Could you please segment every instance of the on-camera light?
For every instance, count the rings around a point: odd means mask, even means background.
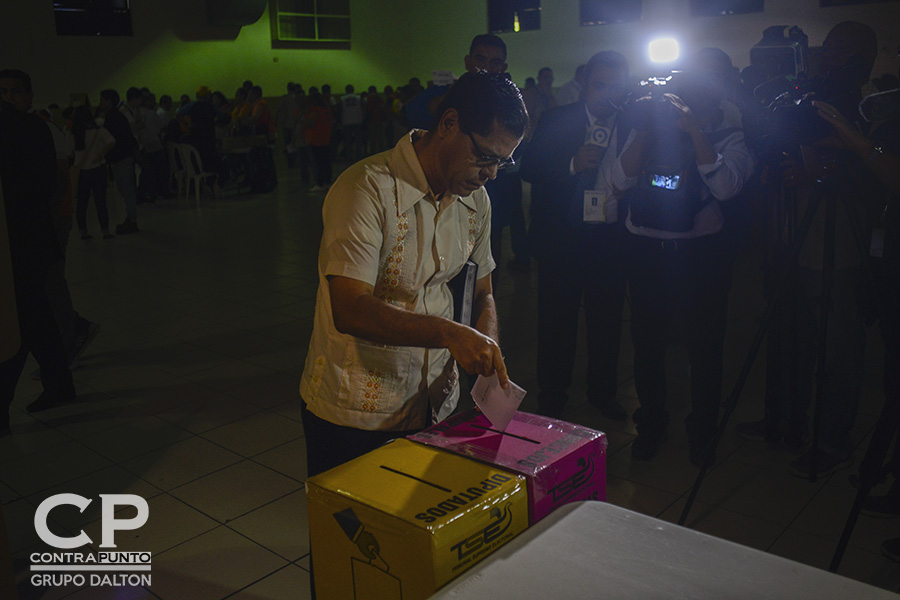
[[[660,38],[650,42],[648,46],[648,53],[651,61],[657,63],[663,63],[675,61],[679,56],[679,46],[677,41],[672,38]]]

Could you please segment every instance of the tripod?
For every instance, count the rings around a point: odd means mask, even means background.
[[[701,486],[710,467],[710,463],[736,405],[764,339],[774,320],[775,311],[784,293],[787,281],[795,265],[816,214],[824,202],[825,208],[825,231],[821,290],[816,390],[813,429],[813,450],[811,454],[810,481],[816,480],[822,404],[827,384],[826,357],[828,321],[832,303],[831,296],[834,278],[835,229],[838,201],[844,205],[856,247],[860,254],[865,278],[875,294],[879,316],[885,314],[868,259],[868,249],[865,245],[859,220],[847,197],[838,191],[849,189],[849,176],[846,167],[839,169],[832,163],[832,172],[816,179],[816,184],[783,268],[777,279],[761,323],[756,333],[733,389],[724,406],[722,418],[711,442],[699,473],[678,523],[684,525]],[[900,416],[899,403],[887,398],[874,435],[860,470],[861,483],[858,494],[830,569],[836,571],[862,504],[877,480],[880,468]],[[886,344],[895,342],[886,340]]]

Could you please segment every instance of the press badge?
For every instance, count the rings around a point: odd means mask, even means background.
[[[583,222],[588,223],[612,223],[617,221],[617,203],[615,198],[602,190],[585,190],[584,197]]]

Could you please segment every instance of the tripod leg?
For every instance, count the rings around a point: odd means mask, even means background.
[[[796,239],[790,250],[787,262],[779,276],[771,297],[731,393],[725,404],[722,417],[709,447],[701,468],[679,520],[678,525],[684,525],[710,466],[710,460],[716,450],[748,377],[767,332],[773,320],[775,309],[784,291],[788,277],[796,264],[800,251],[809,231],[815,215],[822,200],[822,193],[812,194],[802,220]]]
[[[815,398],[812,447],[810,451],[810,469],[809,478],[810,482],[817,482],[818,460],[821,433],[822,409],[829,378],[829,370],[827,359],[828,325],[833,306],[832,296],[834,281],[835,232],[836,224],[836,208],[837,196],[831,191],[825,198],[825,230],[823,247],[822,274],[820,294],[819,331],[817,346],[819,352],[817,363],[817,385]]]

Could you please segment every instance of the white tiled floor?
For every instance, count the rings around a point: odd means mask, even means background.
[[[309,570],[304,481],[306,477],[303,435],[296,390],[312,325],[322,194],[307,194],[295,175],[282,169],[277,192],[204,201],[200,210],[170,200],[140,211],[141,234],[108,240],[70,241],[68,279],[77,310],[103,327],[76,372],[78,403],[29,416],[23,409],[41,390],[28,376],[34,363],[28,363],[13,406],[13,435],[0,440],[0,492],[22,598],[123,598],[280,600],[308,597]],[[794,456],[781,449],[746,442],[728,430],[719,449],[719,462],[709,475],[687,522],[692,528],[823,568],[829,563],[854,496],[845,470],[814,484],[790,476],[786,466]],[[135,493],[149,500],[150,520],[142,529],[117,534],[118,550],[149,550],[155,555],[150,589],[41,589],[29,584],[28,553],[43,548],[31,525],[36,506],[48,496],[63,491],[96,498],[99,493]],[[582,340],[567,419],[605,431],[609,437],[609,502],[676,522],[698,471],[689,464],[686,438],[677,426],[659,457],[650,463],[633,462],[629,453],[635,426],[608,421],[584,401],[584,346]],[[535,391],[535,274],[510,273],[502,265],[497,300],[510,376],[528,390]],[[900,586],[900,567],[879,555],[882,539],[900,536],[900,520],[877,520],[862,516],[840,568],[842,574],[895,590]],[[749,257],[740,262],[733,291],[726,363],[726,387],[735,379],[761,312],[759,262]],[[853,439],[866,442],[880,407],[880,338],[871,330],[866,393]],[[54,510],[50,527],[58,533],[84,530],[98,541],[100,509],[95,502],[81,515],[72,507]],[[682,352],[671,356],[672,422],[678,424],[687,411],[687,366]],[[764,369],[759,359],[732,422],[760,417]],[[632,410],[637,405],[631,377],[631,348],[626,326],[621,357],[619,399]],[[526,398],[524,409],[534,408],[534,393]],[[114,206],[113,221],[121,220],[121,208]]]

